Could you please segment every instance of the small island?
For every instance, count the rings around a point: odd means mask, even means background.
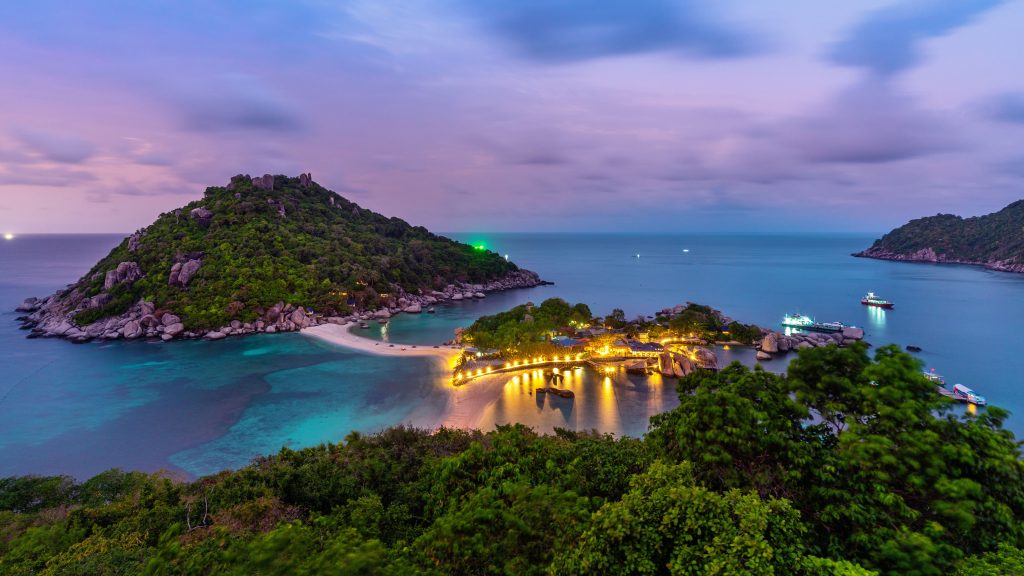
[[[994,213],[977,217],[965,218],[947,213],[914,220],[890,232],[874,242],[871,247],[853,256],[898,261],[978,265],[993,270],[1009,272],[1024,273],[1024,200],[1019,200]]]
[[[234,335],[293,331],[325,323],[344,323],[358,316],[388,317],[398,312],[417,313],[436,303],[486,297],[487,292],[535,286],[544,283],[535,273],[523,269],[482,245],[472,246],[430,233],[424,228],[372,212],[317,184],[308,173],[294,178],[267,174],[261,177],[235,176],[224,186],[207,187],[203,198],[159,217],[155,223],[128,236],[81,279],[48,297],[27,299],[17,310],[26,314],[18,318],[31,337],[60,337],[79,343],[92,340],[205,338],[212,341]]]
[[[532,303],[517,306],[505,312],[480,318],[467,328],[457,330],[454,343],[465,346],[465,353],[456,361],[452,376],[454,384],[459,385],[478,377],[498,373],[550,367],[556,375],[560,369],[574,369],[587,365],[601,372],[611,373],[620,370],[637,374],[659,373],[664,376],[682,378],[700,369],[718,370],[718,360],[711,345],[757,347],[757,360],[769,360],[776,354],[814,347],[850,345],[864,338],[863,329],[849,328],[836,334],[826,335],[796,333],[787,335],[736,321],[711,307],[690,302],[661,310],[654,316],[641,316],[628,321],[620,308],[605,317],[594,317],[587,305],[580,303],[573,305],[560,298],[550,298],[537,306]]]

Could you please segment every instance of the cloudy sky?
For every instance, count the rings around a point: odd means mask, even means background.
[[[79,2],[35,0],[0,5],[0,230],[18,232],[128,232],[238,174],[311,172],[316,181],[369,208],[441,231],[882,231],[914,217],[944,212],[983,215],[1024,196],[1024,38],[1024,0],[868,0],[860,2],[693,0],[370,0],[289,2],[177,0]]]

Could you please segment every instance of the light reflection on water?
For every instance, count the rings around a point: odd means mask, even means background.
[[[650,417],[678,405],[673,379],[667,379],[659,375],[648,376],[627,374],[620,370],[608,375],[587,368],[578,370],[561,370],[562,380],[557,383],[548,382],[552,371],[533,370],[509,376],[498,399],[485,410],[480,421],[480,427],[486,430],[500,424],[518,422],[531,427],[540,432],[552,432],[556,427],[584,430],[595,429],[620,435],[640,436],[646,431]],[[548,393],[537,393],[536,388],[552,386],[573,391],[575,398],[564,398]]]
[[[887,310],[883,308],[874,306],[867,306],[868,312],[868,318],[869,328],[884,330],[886,322],[886,318]]]

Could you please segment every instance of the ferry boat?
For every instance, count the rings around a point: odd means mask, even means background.
[[[829,322],[819,323],[809,316],[797,314],[786,314],[783,319],[781,325],[785,327],[820,332],[840,332],[847,326],[840,322]]]
[[[894,306],[893,302],[877,297],[873,292],[869,292],[861,298],[862,305],[878,307],[888,309],[892,309]]]
[[[934,367],[929,371],[922,371],[922,375],[930,381],[941,385],[945,385],[945,381],[944,377],[936,373]]]
[[[816,323],[807,329],[820,332],[841,332],[847,325],[837,321],[835,322]]]
[[[985,397],[975,392],[971,389],[961,384],[955,384],[952,389],[954,397],[971,404],[982,406],[988,405]]]
[[[810,326],[814,325],[814,320],[809,316],[797,314],[789,315],[791,314],[785,314],[781,325],[787,327],[809,329]]]

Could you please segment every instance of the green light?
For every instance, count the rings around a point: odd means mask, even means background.
[[[474,246],[474,249],[478,251],[482,251],[486,250],[486,246],[483,244],[478,244]]]

